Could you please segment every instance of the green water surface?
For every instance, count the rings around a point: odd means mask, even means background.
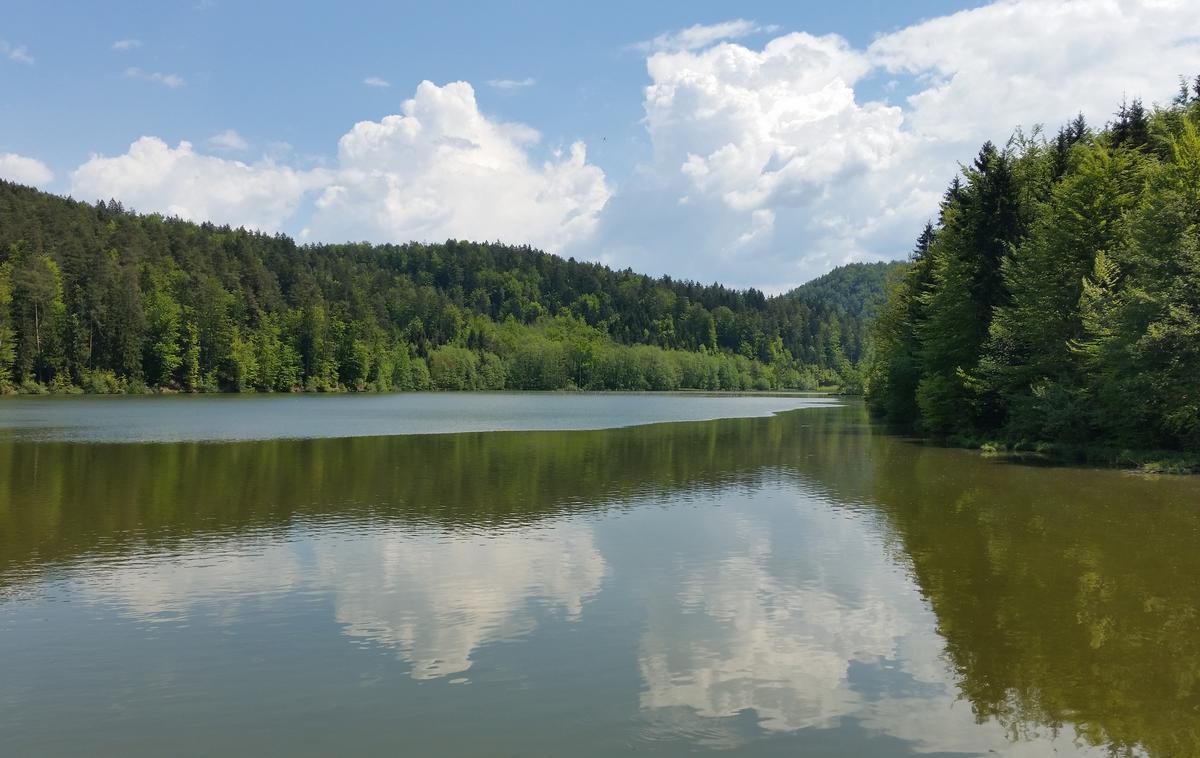
[[[1200,756],[1200,477],[1143,477],[1119,471],[1036,467],[908,442],[871,425],[861,405],[791,397],[440,395],[353,399],[259,398],[0,401],[0,753],[8,755],[446,755],[450,756],[767,755],[1107,755]]]

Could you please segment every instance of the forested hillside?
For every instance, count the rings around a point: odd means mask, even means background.
[[[922,232],[906,271],[893,287],[873,329],[874,355],[868,378],[871,406],[892,419],[936,436],[997,439],[1010,443],[1046,442],[1077,450],[1102,448],[1104,457],[1120,459],[1123,450],[1200,450],[1200,78],[1182,87],[1172,105],[1147,110],[1138,100],[1121,106],[1112,123],[1095,131],[1079,116],[1050,139],[1017,133],[1003,148],[988,143],[946,191],[938,220]]]
[[[773,389],[858,384],[856,365],[862,356],[862,308],[845,298],[799,299],[641,275],[561,258],[526,248],[483,243],[298,245],[290,238],[129,212],[114,201],[86,204],[0,181],[0,389],[109,392],[157,388],[190,391],[528,388],[657,389]]]
[[[906,268],[903,260],[892,260],[875,263],[852,263],[840,266],[792,290],[788,295],[812,308],[823,308],[848,314],[858,326],[868,327],[883,302],[888,280]],[[860,334],[856,344],[863,344],[866,336]]]

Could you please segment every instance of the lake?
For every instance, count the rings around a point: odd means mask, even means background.
[[[0,738],[9,755],[451,755],[455,756],[762,755],[1200,755],[1200,477],[1149,477],[1113,470],[1039,467],[906,441],[872,424],[860,402],[796,396],[426,394],[322,397],[17,398],[0,400]]]

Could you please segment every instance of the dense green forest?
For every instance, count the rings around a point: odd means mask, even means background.
[[[810,308],[839,310],[852,316],[855,324],[869,324],[884,300],[888,280],[906,268],[903,261],[890,262],[853,263],[840,266],[821,276],[791,291],[789,296],[809,305]],[[861,332],[855,332],[847,335],[847,339],[860,347],[867,335]]]
[[[636,274],[518,247],[482,243],[297,245],[291,238],[130,212],[114,201],[88,204],[0,181],[0,389],[28,391],[291,391],[463,389],[767,389],[859,386],[857,366],[864,356],[865,313],[861,304],[824,286],[819,297],[779,296]]]
[[[992,439],[1010,445],[1045,443],[1060,450],[1091,451],[1110,459],[1126,450],[1200,451],[1200,80],[1182,85],[1172,104],[1148,109],[1138,100],[1122,105],[1109,125],[1094,131],[1080,115],[1051,138],[1018,132],[1003,148],[987,143],[945,192],[938,219],[921,233],[907,268],[893,285],[873,327],[873,356],[868,374],[868,395],[872,407],[892,420],[934,436],[964,441]]]

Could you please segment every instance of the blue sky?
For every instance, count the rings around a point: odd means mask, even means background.
[[[1174,91],[1176,76],[1200,71],[1192,5],[1108,1],[967,3],[322,3],[297,14],[294,3],[209,0],[99,4],[8,1],[0,25],[0,175],[85,199],[113,195],[135,208],[286,231],[306,240],[474,237],[533,243],[556,252],[649,271],[778,291],[844,261],[902,257],[955,169],[984,138],[1003,140],[1015,126],[1059,122],[1080,109],[1102,124],[1124,93],[1162,101]]]

